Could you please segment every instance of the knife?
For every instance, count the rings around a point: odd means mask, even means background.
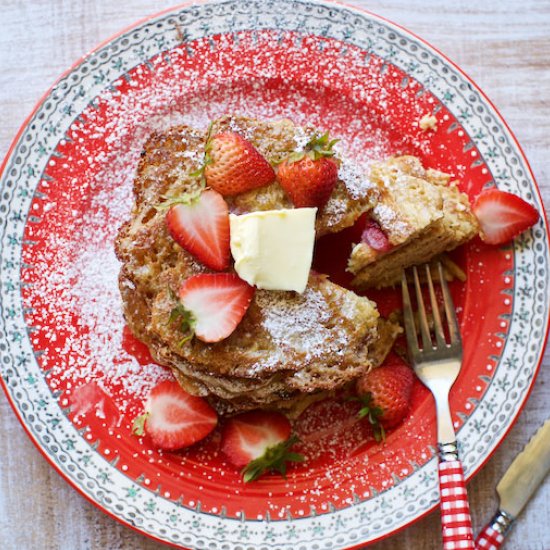
[[[512,525],[530,498],[541,484],[550,469],[550,419],[548,419],[532,438],[522,451],[517,456],[500,481],[496,489],[500,499],[499,510],[478,536],[476,540],[476,550],[497,550],[502,544]]]

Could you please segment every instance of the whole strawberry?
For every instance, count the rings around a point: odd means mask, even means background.
[[[332,147],[338,140],[329,140],[328,132],[320,137],[316,136],[307,143],[304,151],[293,153],[278,166],[277,179],[296,207],[315,207],[322,209],[330,197],[338,179],[338,162],[332,158],[334,154]]]
[[[393,427],[402,421],[408,412],[414,377],[412,370],[404,364],[389,364],[370,371],[357,380],[356,389],[363,406],[359,413],[360,418],[366,417],[373,426],[375,438],[379,441],[385,438],[384,428]]]
[[[260,154],[250,142],[235,132],[225,132],[216,134],[208,139],[206,146],[205,156],[204,175],[207,185],[224,196],[239,194],[253,189],[267,185],[275,181],[275,173],[268,161]]]

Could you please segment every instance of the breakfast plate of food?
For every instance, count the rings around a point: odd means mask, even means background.
[[[332,2],[223,0],[183,5],[140,22],[98,47],[66,72],[39,103],[14,140],[0,172],[1,385],[29,437],[55,469],[86,498],[119,521],[159,541],[185,548],[356,548],[392,534],[437,507],[439,499],[433,398],[413,375],[404,350],[399,282],[404,268],[437,260],[443,264],[459,317],[464,349],[462,370],[450,397],[466,478],[474,476],[505,437],[529,395],[542,359],[548,326],[548,228],[537,186],[519,144],[489,100],[453,63],[413,34],[373,14]]]

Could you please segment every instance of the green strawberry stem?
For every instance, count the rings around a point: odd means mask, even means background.
[[[339,139],[329,140],[329,132],[324,132],[326,133],[320,136],[316,135],[306,144],[306,150],[310,151],[314,155],[310,157],[315,160],[322,157],[329,157],[334,156],[333,146],[339,141]]]
[[[194,333],[196,324],[196,320],[192,312],[188,310],[178,301],[177,305],[172,309],[167,324],[171,324],[179,320],[179,329],[185,336],[180,340],[179,345],[181,347],[194,336]],[[177,301],[177,297],[173,291],[170,288],[169,290],[172,299]]]
[[[209,125],[207,132],[203,161],[200,167],[195,171],[191,173],[190,172],[190,176],[196,178],[200,178],[201,183],[203,188],[206,186],[205,171],[206,166],[213,163],[210,153],[212,145],[211,144],[211,137],[213,126],[213,120]]]
[[[134,419],[132,426],[132,433],[137,436],[143,436],[145,433],[145,422],[150,413],[146,412]]]
[[[242,470],[243,479],[246,483],[255,480],[268,471],[277,471],[286,477],[287,465],[288,462],[302,462],[306,459],[303,455],[296,453],[290,451],[290,448],[300,440],[293,434],[289,439],[271,447],[268,447],[262,456],[253,460]]]
[[[370,392],[365,395],[357,399],[362,403],[362,407],[358,413],[359,418],[367,418],[373,429],[373,433],[376,441],[378,442],[385,441],[385,431],[383,426],[380,421],[384,413],[383,409],[375,404],[371,393]]]
[[[306,156],[307,156],[313,160],[317,160],[323,157],[333,157],[335,153],[333,150],[333,146],[340,140],[336,139],[330,140],[328,131],[321,135],[315,134],[306,144],[303,151],[295,151],[289,154],[286,161],[290,164],[300,161]]]
[[[177,204],[192,205],[198,201],[203,190],[204,186],[201,187],[201,188],[188,193],[186,193],[178,197],[170,197],[164,196],[160,197],[165,201],[154,206],[158,210],[166,210]]]

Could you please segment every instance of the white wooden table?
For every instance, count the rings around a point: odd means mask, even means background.
[[[353,0],[354,4],[363,7],[403,25],[426,39],[460,65],[481,87],[499,108],[524,148],[540,186],[547,208],[550,202],[550,0],[487,0],[475,2],[460,0]],[[96,0],[88,2],[77,0],[1,0],[0,61],[0,157],[5,154],[14,135],[41,95],[66,68],[98,43],[138,19],[171,6],[173,1],[151,0]],[[77,550],[154,549],[162,546],[117,523],[85,501],[52,470],[27,438],[2,394],[0,400],[0,547],[4,550],[50,549]],[[494,487],[514,457],[550,413],[550,357],[547,351],[537,382],[528,403],[506,440],[468,487],[475,531],[490,518],[496,507]],[[545,550],[550,549],[550,480],[530,503],[512,533],[506,547],[510,549]],[[430,549],[439,547],[439,516],[436,512],[395,536],[372,546],[374,550]]]

